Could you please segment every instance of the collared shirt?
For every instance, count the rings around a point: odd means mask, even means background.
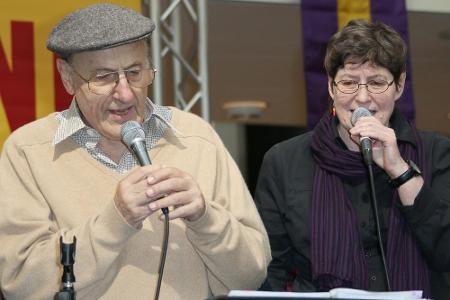
[[[91,156],[101,163],[119,173],[125,173],[138,164],[136,160],[130,151],[125,152],[118,163],[115,162],[104,153],[98,146],[101,136],[99,132],[85,124],[82,118],[75,99],[74,99],[68,109],[58,113],[56,117],[60,123],[57,129],[53,142],[56,145],[65,140],[71,138],[79,145],[88,151]],[[172,115],[170,110],[166,107],[154,104],[147,98],[145,105],[145,116],[142,126],[144,130],[147,149],[151,149],[159,140],[163,135],[166,129],[169,128],[175,131],[177,130],[171,126],[170,122]]]

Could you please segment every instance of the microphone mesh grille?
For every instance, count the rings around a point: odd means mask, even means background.
[[[135,121],[128,121],[122,125],[121,129],[121,133],[122,141],[129,147],[130,147],[132,143],[136,138],[143,139],[145,138],[145,134],[144,131],[139,123]]]
[[[351,118],[351,122],[353,126],[354,126],[356,122],[357,122],[360,117],[363,117],[372,116],[371,112],[367,109],[363,107],[358,107],[352,114]]]

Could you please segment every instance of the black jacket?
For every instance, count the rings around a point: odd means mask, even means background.
[[[317,291],[311,279],[310,254],[310,213],[315,165],[311,151],[311,143],[312,131],[273,146],[266,154],[260,171],[255,196],[256,203],[269,235],[273,259],[268,268],[268,277],[262,288],[279,291],[285,290],[288,281],[294,291]],[[412,207],[400,207],[422,251],[430,269],[430,280],[433,298],[439,300],[450,299],[450,139],[436,133],[419,131],[424,142],[427,161],[431,169],[431,185],[422,187]],[[382,262],[379,254],[375,226],[371,205],[369,180],[362,183],[344,182],[345,187],[355,207],[361,240],[366,254],[371,290],[386,290]],[[375,179],[383,241],[386,241],[388,218],[393,189],[388,183],[389,177],[382,171]],[[399,112],[395,111],[390,121],[391,126],[395,131],[398,140],[415,143],[412,131],[408,123]],[[345,147],[336,130],[335,142]]]

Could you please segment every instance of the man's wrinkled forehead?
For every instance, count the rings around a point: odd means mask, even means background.
[[[123,70],[133,68],[131,67],[147,68],[152,67],[148,55],[147,45],[144,40],[135,42],[110,48],[106,49],[79,52],[71,55],[69,63],[80,71],[94,72],[99,71],[103,72]]]
[[[47,48],[52,51],[57,53],[63,57],[69,56],[75,53],[112,48],[118,46],[136,42],[150,37],[151,34],[155,27],[154,22],[150,19],[142,15],[131,9],[111,4],[95,4],[79,10],[63,18],[54,28],[48,37],[47,44]]]

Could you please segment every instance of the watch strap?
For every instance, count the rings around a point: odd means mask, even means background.
[[[395,188],[397,188],[408,181],[412,178],[421,174],[417,167],[413,162],[408,160],[408,163],[409,167],[404,173],[397,177],[389,181],[391,185]]]

